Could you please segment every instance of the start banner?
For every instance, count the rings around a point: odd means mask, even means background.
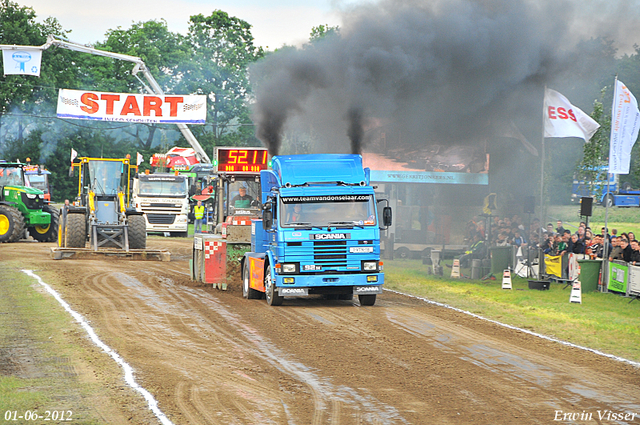
[[[60,89],[57,106],[57,117],[62,118],[141,123],[196,124],[205,124],[206,118],[206,95],[158,95],[115,93]]]

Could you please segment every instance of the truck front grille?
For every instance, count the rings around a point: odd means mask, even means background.
[[[347,241],[314,241],[313,244],[314,263],[326,267],[347,267]]]
[[[147,219],[150,224],[173,224],[175,220],[176,216],[177,215],[169,214],[146,214]]]

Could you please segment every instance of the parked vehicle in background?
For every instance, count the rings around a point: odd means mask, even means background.
[[[46,203],[43,191],[31,186],[25,175],[25,163],[14,163],[0,162],[0,242],[15,242],[23,237],[25,227],[34,239],[41,242],[52,242],[57,239],[59,212]]]
[[[582,197],[593,197],[596,202],[609,207],[616,206],[622,206],[627,207],[640,206],[640,190],[632,188],[631,184],[627,182],[620,183],[620,174],[607,174],[608,166],[601,166],[596,168],[596,178],[591,181],[574,177],[572,188],[571,202],[579,203]]]
[[[190,210],[188,178],[177,173],[156,173],[152,174],[138,173],[133,181],[132,194],[132,204],[136,211],[142,213],[145,219],[147,232],[169,233],[174,236],[188,237],[188,215]]]
[[[38,165],[33,165],[29,164],[25,166],[25,175],[28,180],[31,187],[41,190],[44,194],[44,198],[47,203],[51,203],[51,188],[49,180],[49,176],[51,175],[51,172],[43,168]]]

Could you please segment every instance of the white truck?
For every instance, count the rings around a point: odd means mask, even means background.
[[[137,211],[142,212],[145,218],[147,233],[169,233],[175,236],[188,237],[188,216],[190,209],[188,179],[185,175],[166,173],[145,174],[140,173],[133,179],[132,204]]]

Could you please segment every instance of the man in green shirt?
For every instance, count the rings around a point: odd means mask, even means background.
[[[250,208],[253,200],[251,196],[247,194],[247,190],[245,186],[241,186],[238,190],[240,193],[233,198],[231,203],[233,207],[237,209],[240,208]]]

